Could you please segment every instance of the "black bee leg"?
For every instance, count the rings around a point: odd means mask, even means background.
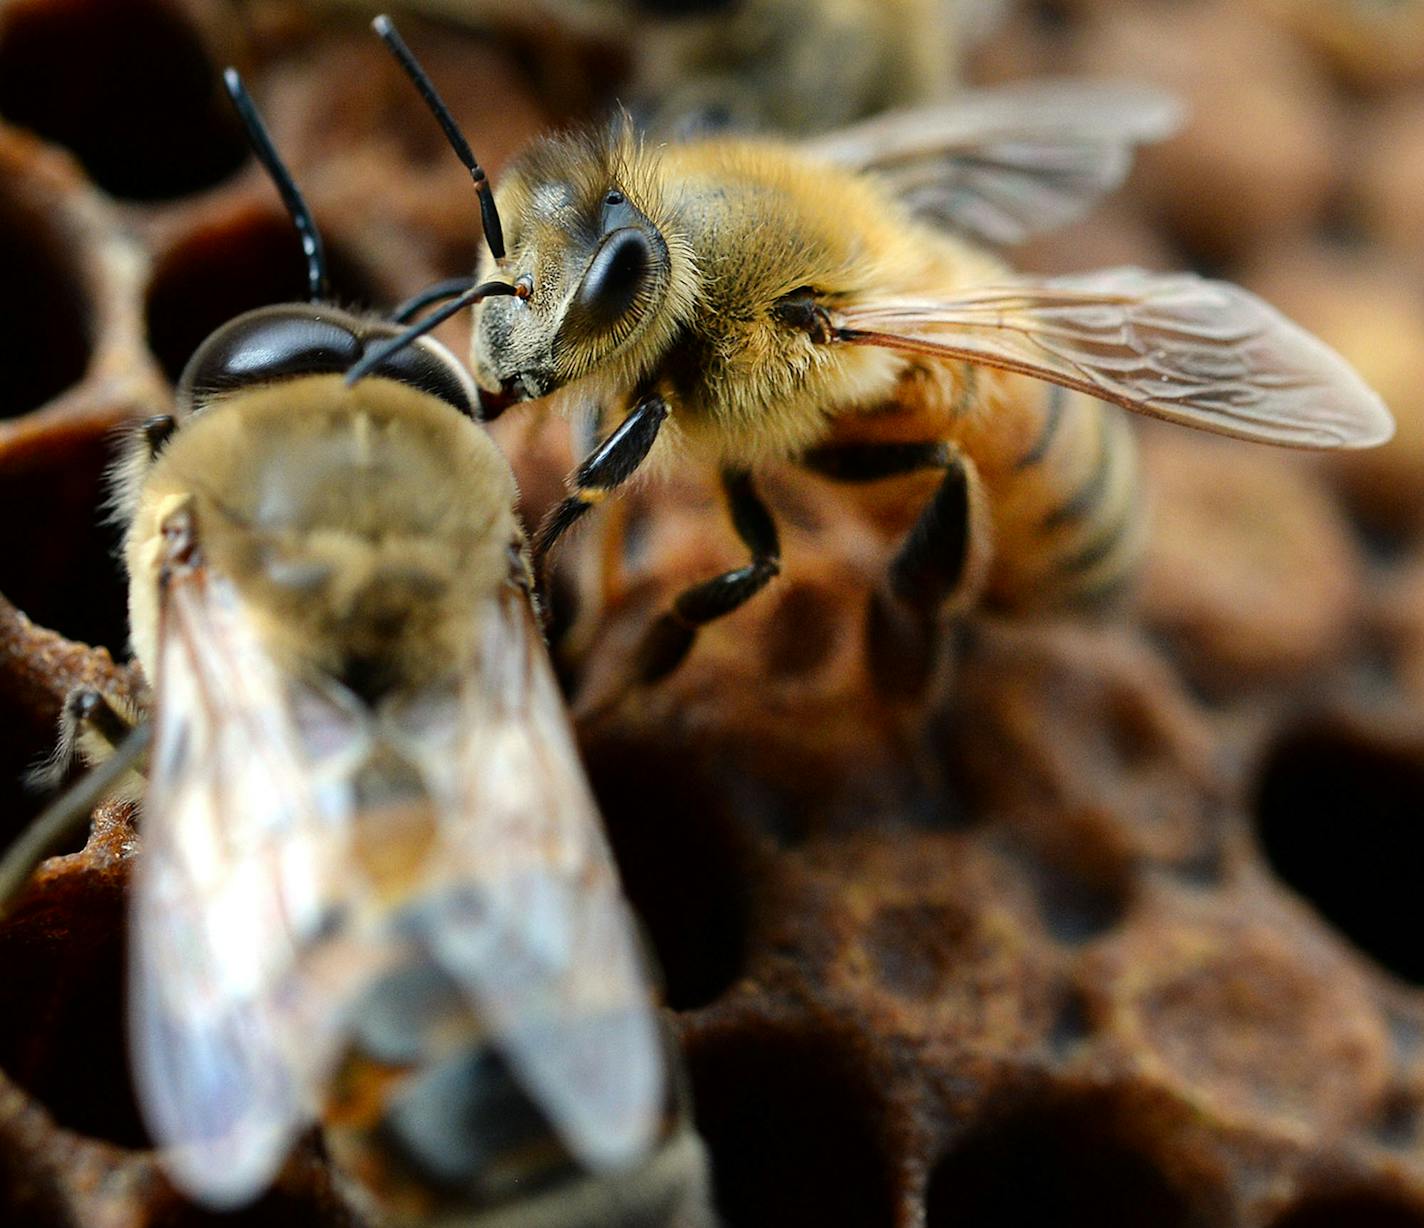
[[[58,785],[68,771],[83,737],[92,734],[102,743],[105,753],[109,753],[129,735],[132,726],[97,689],[78,686],[67,695],[58,720],[58,736],[55,749],[45,762],[28,774],[28,783],[35,788],[49,788]]]
[[[87,823],[95,807],[110,794],[128,772],[133,771],[151,742],[152,725],[130,726],[96,690],[79,689],[69,695],[61,719],[61,772],[67,763],[71,749],[83,728],[92,727],[110,746],[112,753],[47,807],[17,838],[0,859],[0,916],[6,915],[39,864],[73,838]]]
[[[83,729],[92,730],[112,749],[127,737],[134,727],[124,716],[120,714],[102,693],[92,688],[76,688],[67,696],[62,721],[70,724],[74,737]]]
[[[532,558],[536,578],[542,579],[546,557],[561,536],[610,492],[629,479],[647,457],[669,412],[667,404],[661,396],[651,395],[642,399],[604,442],[582,462],[569,481],[570,493],[546,515],[535,537]]]
[[[963,584],[971,549],[971,480],[963,458],[946,442],[841,445],[813,449],[802,458],[803,465],[822,475],[848,482],[872,481],[930,469],[943,469],[944,478],[889,565],[886,590],[873,594],[868,613],[868,648],[876,680],[886,693],[908,697],[918,693],[934,670],[938,645],[938,612]]]
[[[670,611],[661,616],[645,635],[635,659],[636,682],[647,684],[659,680],[673,671],[685,659],[700,627],[740,608],[780,572],[780,545],[775,523],[767,507],[756,493],[749,473],[744,470],[725,470],[721,477],[735,531],[753,555],[751,563],[690,587],[679,595]]]

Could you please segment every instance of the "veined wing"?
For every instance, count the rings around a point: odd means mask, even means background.
[[[342,857],[340,804],[320,791],[322,746],[337,760],[361,736],[358,726],[335,706],[297,721],[289,688],[252,633],[231,583],[197,563],[173,568],[163,596],[156,698],[156,732],[132,911],[130,1033],[140,1103],[174,1180],[191,1196],[214,1207],[241,1204],[264,1189],[310,1112],[313,1089],[325,1075],[340,1028],[330,1004],[341,992],[313,981],[312,952]]]
[[[631,913],[626,904],[527,595],[511,587],[488,609],[479,664],[454,698],[454,719],[436,718],[412,743],[440,806],[443,829],[437,851],[450,887],[434,898],[429,940],[438,961],[463,988],[521,1081],[548,1116],[573,1154],[593,1170],[617,1167],[638,1159],[656,1140],[667,1086],[651,987]]]
[[[968,92],[941,106],[887,114],[807,143],[805,150],[826,160],[880,177],[911,209],[932,222],[993,244],[1011,244],[1074,220],[1121,184],[1130,168],[1134,146],[1166,138],[1180,126],[1185,112],[1175,97],[1150,87],[1107,81],[1076,80],[1015,85]]]
[[[956,359],[1011,370],[1076,389],[1135,411],[1230,436],[1304,448],[1366,447],[1386,441],[1393,432],[1393,419],[1381,400],[1340,355],[1244,288],[1187,274],[1157,275],[1129,268],[1062,277],[1021,277],[932,301],[887,300],[852,306],[829,313],[839,341]]]

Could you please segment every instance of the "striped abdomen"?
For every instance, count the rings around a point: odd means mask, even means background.
[[[994,553],[985,589],[985,603],[1008,611],[1092,605],[1114,595],[1134,573],[1146,532],[1133,427],[1124,412],[1080,393],[1016,376],[982,381],[992,401],[973,429],[956,440],[977,467],[994,533]]]

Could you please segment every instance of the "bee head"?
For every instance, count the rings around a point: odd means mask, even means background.
[[[196,412],[222,396],[285,379],[321,374],[344,375],[371,350],[398,336],[402,330],[392,323],[358,317],[329,305],[292,303],[254,309],[226,323],[208,337],[190,359],[178,383],[178,402],[181,413]],[[423,337],[382,357],[368,374],[389,379],[431,394],[468,415],[472,414],[477,395],[466,372],[451,352],[433,338]]]
[[[527,289],[527,296],[487,300],[476,307],[472,347],[472,365],[488,417],[508,403],[542,396],[589,376],[602,375],[622,386],[632,383],[659,357],[685,318],[692,296],[693,265],[690,252],[670,229],[654,154],[645,151],[625,122],[604,133],[551,139],[540,142],[503,177],[498,196],[507,249],[501,268]]]
[[[503,178],[497,200],[485,173],[436,88],[387,17],[375,18],[372,26],[420,93],[471,177],[478,196],[489,254],[480,275],[450,310],[475,302],[472,360],[485,418],[493,417],[508,403],[538,397],[590,376],[601,375],[611,386],[627,386],[654,363],[690,314],[697,278],[690,245],[671,233],[657,157],[643,148],[627,116],[604,131],[549,138],[536,143]]]

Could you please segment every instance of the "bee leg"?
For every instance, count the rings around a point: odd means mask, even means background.
[[[635,658],[636,682],[652,683],[672,672],[686,657],[700,627],[738,609],[780,572],[780,547],[778,533],[770,511],[755,492],[749,472],[742,470],[723,470],[722,481],[735,531],[753,555],[751,564],[724,573],[686,589],[677,597],[671,610],[660,617],[646,633]]]
[[[147,750],[153,733],[150,723],[132,727],[99,695],[100,709],[89,697],[98,695],[94,690],[73,691],[65,707],[65,719],[74,710],[91,708],[108,713],[98,718],[109,731],[118,735],[109,757],[81,778],[31,822],[0,859],[0,918],[7,914],[40,863],[69,841],[89,820],[94,808],[109,795]],[[81,715],[68,739],[71,746],[79,734]],[[110,717],[116,724],[108,724]]]
[[[606,441],[580,464],[568,483],[571,492],[546,515],[535,537],[532,556],[536,578],[542,578],[545,558],[563,534],[607,494],[629,479],[647,457],[669,412],[668,403],[660,396],[655,394],[643,397]]]
[[[866,482],[932,469],[943,469],[944,478],[889,565],[887,590],[873,594],[868,613],[868,650],[877,684],[888,694],[909,698],[920,692],[933,671],[937,660],[939,610],[962,587],[970,559],[972,507],[972,479],[965,461],[952,446],[940,440],[920,443],[853,444],[811,449],[800,462],[814,472],[845,482]]]
[[[132,726],[97,689],[86,687],[77,687],[68,693],[59,716],[57,742],[52,754],[28,775],[27,781],[34,788],[49,788],[58,785],[67,772],[81,746],[86,747],[86,756],[93,759],[106,758],[131,732]]]

